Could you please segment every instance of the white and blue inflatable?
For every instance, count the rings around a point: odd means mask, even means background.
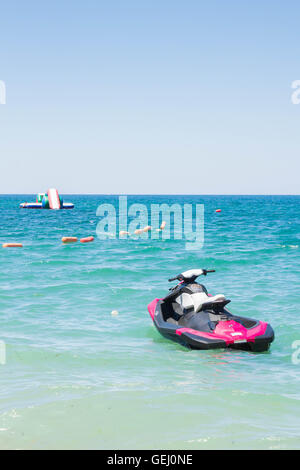
[[[37,195],[36,202],[25,202],[20,204],[20,208],[35,209],[51,209],[55,210],[64,209],[70,209],[74,208],[74,203],[65,203],[62,198],[58,193],[57,189],[51,188],[45,193],[38,193]]]

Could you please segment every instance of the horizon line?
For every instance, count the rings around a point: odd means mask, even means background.
[[[62,195],[73,196],[78,196],[82,195],[89,196],[221,196],[280,196],[300,196],[300,194],[274,193],[226,193],[222,194],[208,193],[201,193],[203,194],[195,193],[123,193],[58,193]],[[32,192],[34,193],[0,193],[0,196],[9,196],[13,195],[17,196],[21,195],[26,196],[31,196],[38,193]]]

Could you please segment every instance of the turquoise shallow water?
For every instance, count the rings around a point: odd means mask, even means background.
[[[24,244],[24,249],[0,249],[0,339],[6,343],[7,363],[0,366],[0,448],[91,448],[130,449],[274,448],[300,448],[300,365],[292,362],[293,342],[300,339],[299,246],[299,197],[179,196],[166,197],[148,196],[130,197],[128,202],[149,204],[154,202],[203,203],[205,207],[205,244],[201,251],[186,251],[183,240],[95,240],[93,244],[62,246],[61,236],[96,236],[97,206],[102,202],[118,203],[114,196],[66,196],[64,200],[76,203],[73,211],[20,210],[19,202],[34,200],[34,196],[0,196],[0,243],[18,241]],[[147,312],[147,305],[153,298],[163,296],[169,288],[167,277],[193,267],[215,268],[217,272],[206,278],[205,283],[211,293],[225,293],[232,301],[230,311],[270,322],[277,336],[269,352],[260,354],[227,350],[211,351],[192,351],[162,338],[154,328]],[[119,316],[111,316],[111,310],[118,310]],[[215,209],[221,207],[223,212],[216,214]]]

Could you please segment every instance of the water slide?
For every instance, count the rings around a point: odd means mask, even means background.
[[[50,209],[61,209],[61,204],[59,196],[57,189],[53,188],[52,188],[48,190],[47,195],[48,193],[49,205]]]
[[[51,188],[45,193],[38,193],[36,198],[36,202],[24,202],[20,204],[20,208],[35,209],[52,209],[56,210],[63,209],[70,209],[74,208],[74,203],[69,203],[63,202],[62,196],[59,196],[57,189]]]

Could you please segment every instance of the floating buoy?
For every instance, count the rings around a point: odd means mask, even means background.
[[[90,237],[81,238],[80,241],[82,243],[86,243],[94,241],[94,237],[92,236],[88,236]]]
[[[143,229],[136,229],[134,233],[135,235],[139,235],[139,234],[143,233]]]
[[[119,232],[119,235],[122,236],[129,235],[129,232],[123,230]]]
[[[157,232],[159,232],[163,230],[164,230],[164,229],[166,225],[166,221],[163,221],[159,229],[156,229]]]
[[[116,316],[120,313],[116,310],[113,310],[111,313],[112,316]]]
[[[221,212],[221,209],[218,209],[214,212],[219,213]]]
[[[72,243],[77,242],[78,238],[77,240],[77,237],[62,237],[62,242],[65,243]]]
[[[5,243],[1,246],[4,248],[15,247],[22,247],[24,246],[20,243]]]
[[[151,226],[147,226],[143,228],[143,232],[147,232],[151,230],[153,228]]]

